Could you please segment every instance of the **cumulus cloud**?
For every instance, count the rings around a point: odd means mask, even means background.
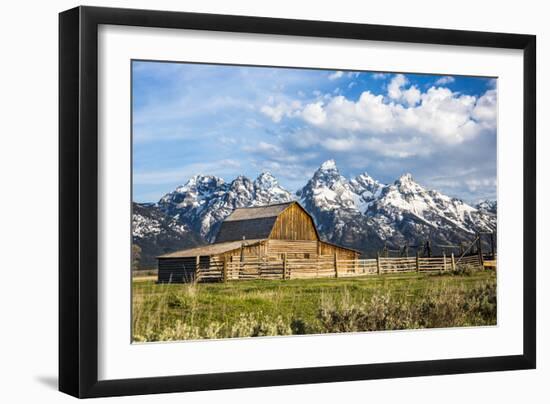
[[[454,77],[450,76],[443,76],[435,81],[435,84],[438,85],[444,85],[452,83],[455,81]]]
[[[340,78],[343,77],[344,73],[341,71],[337,71],[333,73],[332,73],[328,76],[329,80],[335,80]]]
[[[472,115],[474,119],[490,128],[496,128],[497,108],[497,91],[493,89],[488,91],[482,96],[477,100],[476,105],[473,111]]]
[[[295,100],[289,103],[283,102],[275,103],[272,98],[269,105],[264,105],[259,109],[262,113],[270,118],[273,122],[277,123],[281,121],[285,117],[291,117],[295,116],[297,112],[301,109],[301,101]]]
[[[397,74],[390,82],[387,87],[388,93],[389,98],[398,102],[403,102],[410,106],[414,106],[420,101],[421,97],[421,93],[419,89],[415,86],[411,86],[407,89],[402,88],[408,84],[408,79],[402,74]]]
[[[305,121],[316,126],[323,125],[325,123],[327,114],[323,108],[323,105],[320,101],[315,103],[306,105],[302,112],[302,116]]]
[[[312,131],[316,132],[317,144],[326,150],[337,152],[346,151],[356,153],[371,151],[381,155],[400,159],[418,156],[427,156],[443,145],[455,146],[487,134],[494,135],[496,128],[496,110],[497,94],[495,89],[489,89],[480,97],[454,92],[445,87],[432,87],[423,93],[416,85],[411,85],[405,75],[397,74],[391,80],[386,88],[386,94],[375,94],[365,90],[356,100],[350,99],[343,95],[334,95],[301,104],[278,104],[263,112],[271,116],[274,121],[278,122],[284,117],[292,117],[303,121],[310,128],[297,131],[294,136],[295,141],[300,144],[306,141],[311,147]]]
[[[392,99],[397,100],[401,97],[401,87],[402,87],[409,82],[403,74],[397,74],[390,82],[387,87],[388,97]]]

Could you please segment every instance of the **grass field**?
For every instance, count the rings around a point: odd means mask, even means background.
[[[133,337],[136,342],[301,334],[423,328],[496,325],[496,275],[494,271],[468,271],[454,274],[408,274],[372,276],[361,278],[270,281],[264,280],[206,284],[156,284],[152,277],[133,278]]]

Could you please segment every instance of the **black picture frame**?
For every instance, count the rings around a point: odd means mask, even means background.
[[[59,391],[81,398],[299,384],[510,370],[536,368],[536,164],[536,37],[532,35],[463,31],[302,20],[110,8],[78,7],[59,14],[59,299]],[[98,159],[98,28],[100,24],[283,35],[449,45],[518,49],[523,51],[524,68],[523,111],[524,226],[523,241],[523,355],[506,356],[288,369],[98,381]]]

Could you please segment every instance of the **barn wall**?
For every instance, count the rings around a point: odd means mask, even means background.
[[[318,240],[314,223],[310,216],[297,204],[292,204],[278,216],[269,237],[270,239],[287,240]]]
[[[174,283],[191,282],[195,280],[196,257],[186,257],[184,258],[163,258],[158,260],[158,283]],[[209,257],[205,256],[200,257],[199,265],[204,268],[209,266]]]
[[[252,256],[255,260],[258,257],[265,255],[265,249],[266,251],[265,244],[267,244],[263,242],[255,245],[249,246],[244,246],[242,250],[244,259],[250,259]],[[218,254],[212,257],[215,261],[223,262],[224,258],[231,259],[231,257],[234,257],[233,260],[240,259],[241,252],[241,248],[229,251],[222,254]]]
[[[355,251],[350,250],[323,242],[320,242],[321,255],[333,255],[336,253],[339,259],[345,260],[346,259],[354,259],[358,255]]]
[[[298,241],[288,240],[290,241],[282,240],[268,240],[267,253],[270,256],[280,256],[286,252],[288,258],[308,258],[306,257],[312,258],[316,257],[318,252],[317,241]]]

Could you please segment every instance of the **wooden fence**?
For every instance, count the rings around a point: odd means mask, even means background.
[[[369,259],[342,260],[330,255],[323,255],[310,259],[286,258],[278,259],[255,257],[246,257],[243,261],[239,255],[223,261],[212,261],[207,265],[198,265],[196,272],[196,280],[201,282],[264,279],[293,279],[354,277],[390,273],[419,272],[441,272],[452,271],[470,266],[483,267],[483,257],[477,254],[459,257],[451,256],[429,257],[380,257]]]

